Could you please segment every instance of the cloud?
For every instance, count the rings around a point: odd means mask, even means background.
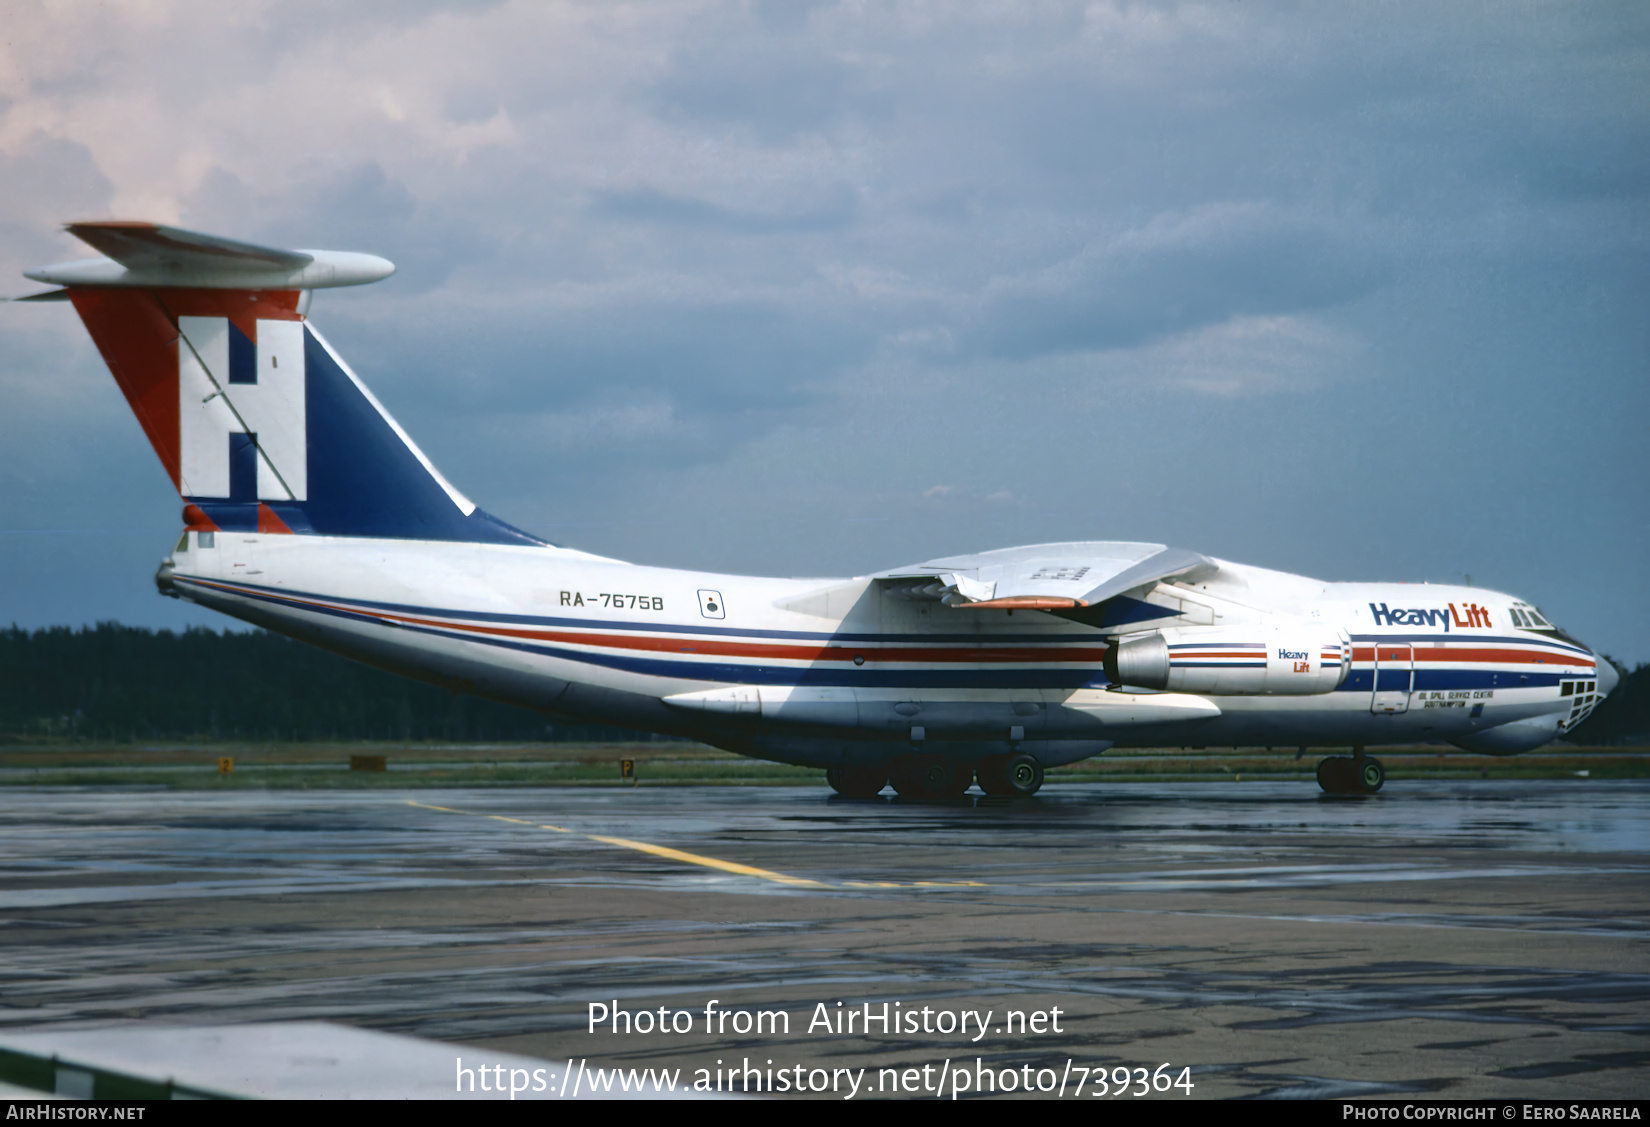
[[[72,249],[81,245],[59,232],[63,223],[72,219],[106,217],[114,188],[99,169],[91,151],[83,144],[38,130],[21,137],[14,151],[0,150],[0,191],[4,192],[5,208],[0,217],[0,269],[5,271],[0,293],[38,292],[41,287],[18,276],[24,270],[80,256]]]
[[[210,168],[182,202],[179,222],[195,229],[238,231],[243,238],[272,245],[371,251],[398,263],[396,289],[408,296],[425,294],[442,285],[459,265],[486,261],[496,253],[498,241],[492,232],[463,213],[421,202],[406,181],[392,176],[375,160],[320,170],[307,179],[273,189],[254,186],[221,167]]]
[[[787,35],[772,35],[772,24],[765,25],[766,34],[718,41],[674,53],[668,71],[651,89],[653,111],[668,120],[702,121],[745,128],[762,144],[775,145],[791,141],[803,132],[825,130],[839,118],[850,90],[851,69],[814,43]]]
[[[1159,337],[1244,316],[1295,313],[1342,304],[1363,296],[1383,281],[1390,269],[1378,249],[1358,246],[1343,233],[1263,205],[1247,202],[1208,205],[1186,214],[1157,216],[1138,228],[1126,230],[1055,265],[992,282],[983,292],[975,338],[990,353],[1019,357],[1050,353],[1139,345]]]
[[[840,187],[814,206],[791,212],[769,213],[746,211],[700,199],[671,195],[647,188],[619,191],[603,191],[595,193],[590,210],[593,217],[620,223],[631,222],[664,224],[707,229],[714,232],[740,234],[763,234],[840,229],[851,220],[856,202],[853,193],[844,186]]]
[[[1193,392],[1228,397],[1303,391],[1354,375],[1369,350],[1354,333],[1302,316],[1238,316],[1216,325],[1205,326],[1134,349],[1114,350],[1093,355],[1096,370],[1110,380],[1185,389]]]

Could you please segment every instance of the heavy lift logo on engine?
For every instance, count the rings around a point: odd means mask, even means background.
[[[1462,628],[1491,627],[1492,623],[1488,609],[1475,604],[1467,604],[1459,611],[1454,603],[1447,604],[1447,609],[1429,608],[1391,609],[1384,603],[1378,605],[1370,603],[1370,608],[1376,625],[1395,626],[1436,626],[1441,624],[1447,633],[1453,626]]]

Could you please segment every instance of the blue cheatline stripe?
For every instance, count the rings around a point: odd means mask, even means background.
[[[1572,674],[1511,672],[1504,669],[1469,668],[1448,670],[1430,669],[1415,669],[1413,691],[1435,690],[1506,689],[1551,687],[1580,675]],[[1336,691],[1370,693],[1373,669],[1365,668],[1349,674],[1346,680]],[[1394,672],[1401,683],[1389,687],[1383,678],[1381,691],[1403,691],[1408,685],[1408,669]]]
[[[1266,662],[1237,661],[1200,662],[1176,660],[1171,659],[1171,669],[1194,669],[1199,668],[1230,669],[1265,668]]]
[[[1408,691],[1411,687],[1412,672],[1408,667],[1400,669],[1386,668],[1378,668],[1376,679],[1376,691]]]
[[[994,668],[989,670],[836,668],[745,665],[726,662],[701,662],[584,651],[523,640],[465,633],[460,630],[385,622],[375,616],[327,606],[292,606],[289,599],[233,589],[229,595],[280,606],[293,611],[319,614],[391,629],[552,657],[649,676],[686,681],[717,681],[735,684],[792,685],[882,688],[1059,688],[1104,687],[1108,684],[1100,670],[1051,666]],[[173,581],[188,584],[192,581],[181,576]],[[213,586],[207,589],[215,594],[225,594]]]
[[[328,600],[366,609],[476,622],[526,626],[542,626],[647,633],[685,634],[762,639],[790,639],[820,642],[893,642],[936,646],[1026,644],[1095,646],[1097,660],[1104,648],[1104,641],[1096,635],[1005,634],[940,636],[932,634],[860,634],[746,629],[688,624],[677,625],[581,618],[532,616],[506,613],[434,608],[419,605],[372,601],[304,591],[214,580],[251,595],[264,593],[279,599],[291,598]]]
[[[1500,688],[1504,689],[1546,687],[1556,686],[1566,675],[1555,673],[1538,673],[1517,671],[1476,669],[1455,670],[1417,669],[1415,673],[1415,691],[1430,690]]]

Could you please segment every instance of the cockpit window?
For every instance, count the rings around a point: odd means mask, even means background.
[[[1539,632],[1553,639],[1572,644],[1583,649],[1587,648],[1583,643],[1552,623],[1538,610],[1528,604],[1520,604],[1509,608],[1509,616],[1515,627]]]

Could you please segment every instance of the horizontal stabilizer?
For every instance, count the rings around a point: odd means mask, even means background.
[[[1213,561],[1197,553],[1156,544],[1125,542],[1072,542],[1028,546],[946,558],[876,574],[873,578],[920,597],[935,598],[951,606],[978,609],[1026,609],[1049,610],[1094,606],[1133,589],[1216,568]]]
[[[352,252],[309,250],[280,250],[147,222],[106,221],[71,223],[65,229],[108,257],[57,264],[25,272],[25,276],[40,282],[70,286],[173,287],[258,290],[300,290],[356,285],[377,281],[394,273],[393,263],[376,256]]]

